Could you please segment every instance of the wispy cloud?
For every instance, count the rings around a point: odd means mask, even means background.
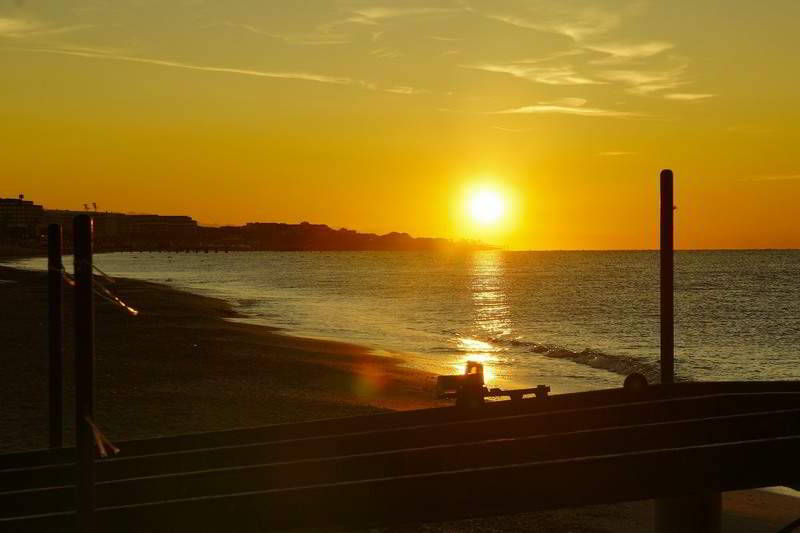
[[[696,93],[670,93],[664,95],[664,98],[672,100],[687,101],[693,101],[702,100],[714,97],[714,94]]]
[[[372,50],[368,53],[371,55],[380,58],[390,59],[394,59],[402,56],[402,53],[398,50],[390,48],[380,48]]]
[[[605,151],[600,153],[595,154],[602,157],[617,157],[621,156],[634,155],[636,152],[626,151]]]
[[[408,86],[395,86],[393,87],[384,88],[383,91],[391,93],[409,95],[416,95],[428,93],[429,91]]]
[[[354,82],[351,78],[303,72],[278,72],[222,67],[208,66],[169,60],[105,53],[76,49],[30,48],[25,50],[30,51],[102,59],[155,65],[160,66],[178,68],[197,71],[234,74],[270,78],[290,79],[332,84],[350,84]]]
[[[26,34],[40,29],[40,25],[30,20],[10,18],[0,18],[0,36],[9,37],[13,37]]]
[[[544,0],[527,0],[516,3],[513,10],[505,3],[493,3],[489,0],[464,0],[466,10],[479,16],[515,27],[565,36],[573,42],[568,48],[546,57],[529,61],[491,61],[478,64],[461,65],[463,67],[508,74],[521,79],[552,85],[592,85],[607,84],[620,85],[627,93],[639,95],[687,94],[677,89],[690,83],[686,76],[689,61],[682,57],[666,53],[676,47],[674,43],[658,39],[643,41],[618,40],[613,34],[628,20],[641,14],[645,8],[645,2],[633,1],[617,3],[613,8],[602,8],[590,2],[581,2],[582,6],[573,1],[551,2]],[[687,100],[692,97],[672,97]]]
[[[249,24],[243,24],[231,22],[224,22],[225,26],[242,30],[254,34],[282,40],[288,44],[301,45],[326,45],[345,44],[350,42],[350,38],[347,34],[331,32],[325,29],[303,33],[273,33]]]
[[[312,46],[325,45],[333,45],[346,44],[351,42],[351,38],[345,34],[319,33],[302,33],[300,34],[273,34],[273,36],[283,40],[288,44]]]
[[[683,78],[686,68],[685,64],[672,69],[659,71],[643,70],[607,70],[597,73],[597,76],[609,81],[621,83],[628,86],[627,91],[633,94],[645,95],[660,91],[672,89],[689,83]]]
[[[54,26],[27,19],[13,18],[0,18],[0,37],[15,39],[29,38],[41,36],[67,33],[91,28],[94,26],[84,24],[80,25]]]
[[[469,10],[479,13],[487,18],[521,28],[528,29],[565,36],[577,42],[582,41],[589,37],[605,34],[617,27],[622,19],[622,13],[607,11],[593,7],[586,8],[570,10],[563,8],[555,9],[551,8],[535,10],[531,13],[522,14],[493,11],[480,12],[474,9]]]
[[[268,78],[296,80],[339,85],[351,85],[370,90],[397,94],[412,95],[425,94],[428,90],[407,86],[383,86],[378,83],[346,77],[306,72],[278,71],[270,71],[201,65],[164,59],[141,57],[96,49],[75,47],[49,48],[24,48],[18,47],[17,50],[91,58],[128,62],[184,69],[195,71],[232,74]]]
[[[533,64],[526,62],[513,62],[502,64],[487,64],[461,65],[461,67],[489,72],[508,74],[521,79],[549,85],[587,85],[604,83],[578,73],[569,65],[556,66]]]
[[[358,23],[372,25],[378,24],[382,20],[402,17],[432,15],[437,15],[457,13],[461,11],[460,9],[437,7],[410,7],[388,6],[370,6],[351,10],[353,15],[339,22],[343,22]]]
[[[650,58],[674,47],[672,43],[661,41],[653,41],[649,42],[632,44],[614,43],[584,44],[583,47],[589,50],[606,54],[606,57],[594,61],[594,63],[599,64],[619,62],[632,59]]]
[[[498,111],[494,114],[562,114],[589,117],[613,117],[617,118],[628,117],[639,117],[646,116],[642,113],[590,107],[585,107],[587,100],[580,98],[563,98],[554,101],[544,102],[540,102],[534,105],[526,106]]]
[[[645,115],[640,113],[594,108],[583,107],[579,108],[564,106],[537,104],[538,105],[526,106],[496,112],[499,114],[563,114],[590,117],[640,117]]]
[[[563,106],[574,107],[581,107],[588,103],[587,99],[579,97],[563,97],[550,101],[546,102],[542,102],[543,104]]]
[[[267,36],[273,36],[270,33],[252,25],[236,23],[228,21],[223,23],[224,26],[243,30],[250,33]]]

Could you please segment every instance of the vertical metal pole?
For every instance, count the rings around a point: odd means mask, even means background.
[[[673,171],[665,169],[660,174],[660,251],[661,305],[661,384],[674,384],[674,186]],[[657,499],[655,503],[655,533],[719,533],[721,529],[721,492],[704,491],[702,487],[687,486],[685,495],[668,498]]]
[[[660,321],[661,325],[660,352],[661,384],[670,384],[674,383],[674,207],[673,174],[671,170],[666,169],[661,171],[660,178],[660,305]]]
[[[89,421],[94,417],[94,314],[92,262],[93,219],[88,215],[80,215],[74,218],[74,269],[76,286],[75,291],[75,363],[76,415],[76,444],[78,475],[77,498],[77,530],[83,533],[95,533],[95,492],[94,433]]]
[[[60,224],[50,224],[48,228],[48,302],[49,306],[48,317],[49,343],[49,446],[54,449],[63,447],[63,351],[63,295],[62,230]]]

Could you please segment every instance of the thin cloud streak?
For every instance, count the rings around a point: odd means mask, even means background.
[[[55,27],[51,27],[31,20],[12,18],[0,18],[0,37],[15,39],[21,39],[41,36],[46,35],[54,35],[89,29],[95,26],[86,24]]]
[[[602,117],[623,118],[642,117],[647,115],[636,112],[621,111],[606,109],[586,107],[577,107],[561,105],[556,105],[548,103],[542,103],[534,105],[521,107],[494,112],[494,114],[562,114],[589,117]]]
[[[373,19],[379,19],[392,18],[416,15],[443,14],[454,13],[461,11],[453,8],[421,7],[407,7],[385,6],[375,6],[366,8],[354,9],[353,12],[362,16]]]
[[[281,40],[288,44],[299,45],[307,45],[311,46],[318,45],[329,45],[346,44],[350,42],[349,36],[345,34],[333,33],[322,30],[317,32],[285,34],[279,33],[271,33],[257,27],[247,24],[242,24],[231,22],[225,22],[224,25],[231,28],[240,29],[253,34],[264,36]]]
[[[334,25],[345,23],[353,23],[371,25],[378,25],[383,20],[402,17],[450,14],[461,12],[461,10],[452,8],[422,7],[375,6],[351,10],[353,15],[345,19],[331,23]]]
[[[670,70],[662,71],[630,70],[608,70],[597,73],[599,77],[609,81],[621,83],[628,86],[627,92],[639,95],[647,95],[652,93],[675,88],[689,83],[681,78],[686,70],[685,64],[681,66]]]
[[[576,42],[581,41],[590,36],[605,34],[618,26],[621,20],[619,15],[594,9],[586,9],[566,16],[556,17],[551,16],[549,20],[543,17],[533,19],[516,15],[501,13],[480,13],[486,18],[521,28],[566,36]]]
[[[9,18],[0,18],[0,36],[15,36],[38,30],[41,26],[33,22],[28,20]]]
[[[666,99],[682,101],[695,101],[708,99],[713,97],[716,95],[712,94],[680,93],[671,93],[669,94],[665,94],[664,97]]]
[[[147,64],[191,70],[196,71],[233,74],[267,78],[308,81],[327,84],[359,86],[365,89],[396,94],[415,95],[427,93],[427,90],[406,86],[400,86],[382,87],[373,82],[342,77],[303,72],[277,72],[221,67],[207,66],[153,58],[149,58],[113,53],[105,53],[97,50],[76,48],[13,48],[19,50],[83,57]]]
[[[341,85],[351,84],[355,81],[349,78],[299,72],[274,72],[223,67],[206,66],[160,59],[121,55],[104,54],[95,52],[61,49],[31,48],[27,51],[41,52],[82,57],[86,57],[164,66],[199,71],[236,74],[270,78],[291,79]]]
[[[580,107],[585,105],[588,101],[587,99],[579,97],[563,97],[555,100],[550,101],[546,102],[540,102],[540,104],[550,105],[554,105],[572,107]]]
[[[520,62],[500,64],[461,65],[460,67],[489,72],[509,74],[514,77],[548,85],[593,85],[605,83],[579,74],[571,66],[544,66]]]
[[[407,86],[396,86],[383,89],[384,92],[395,93],[393,94],[415,95],[424,94],[430,91]]]
[[[575,42],[580,42],[587,38],[605,34],[618,27],[629,10],[625,8],[614,12],[607,11],[593,7],[588,7],[580,9],[570,9],[558,5],[546,4],[539,2],[524,14],[505,12],[501,12],[495,9],[489,10],[483,10],[465,5],[465,10],[485,18],[520,28],[559,35],[569,38]]]
[[[403,54],[398,50],[390,48],[380,48],[372,50],[368,54],[379,58],[390,59],[394,59],[402,56]]]
[[[674,47],[672,43],[661,41],[655,41],[651,42],[634,44],[606,43],[600,44],[588,44],[584,45],[585,49],[605,54],[609,57],[596,60],[592,63],[599,64],[621,62],[626,60],[647,58],[655,56]]]

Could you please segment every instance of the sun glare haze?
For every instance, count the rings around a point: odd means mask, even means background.
[[[496,223],[505,215],[506,207],[506,201],[502,194],[498,191],[490,188],[481,188],[470,194],[468,206],[470,217],[479,224],[484,225],[490,225]]]

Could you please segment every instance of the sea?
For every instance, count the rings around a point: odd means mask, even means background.
[[[466,361],[483,362],[488,385],[505,388],[550,385],[554,393],[618,387],[629,373],[638,372],[657,381],[659,352],[659,259],[656,251],[569,251],[523,252],[493,250],[468,252],[263,252],[197,253],[151,252],[97,254],[94,263],[108,275],[159,282],[181,289],[226,300],[242,315],[241,321],[278,327],[288,334],[356,343],[371,348],[376,354],[399,355],[408,366],[439,374],[463,373]],[[800,380],[800,250],[788,251],[680,251],[676,253],[675,304],[676,380]],[[44,258],[15,261],[17,268],[45,269]],[[119,295],[145,314],[148,303]]]

